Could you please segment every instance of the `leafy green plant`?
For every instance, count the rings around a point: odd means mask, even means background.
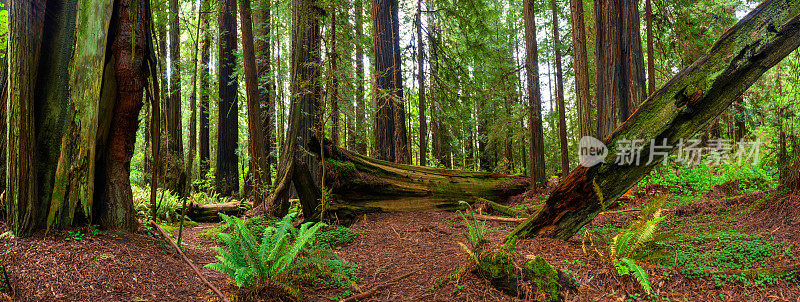
[[[322,228],[317,234],[314,243],[316,245],[328,247],[341,246],[346,245],[353,242],[360,235],[355,231],[346,227],[338,225],[332,225]]]
[[[659,197],[647,204],[641,211],[639,220],[633,222],[629,227],[613,238],[612,242],[609,248],[609,254],[619,276],[625,276],[630,275],[648,295],[651,293],[652,289],[647,272],[633,260],[631,258],[644,244],[652,239],[656,227],[664,218],[661,214],[661,206],[666,198],[664,197]]]
[[[461,205],[465,205],[469,211],[468,215],[460,211],[458,212],[462,219],[464,224],[467,228],[466,236],[472,246],[473,250],[478,248],[487,242],[485,236],[488,232],[488,228],[486,227],[485,222],[477,220],[474,215],[474,213],[470,204],[464,201],[460,201],[459,204]]]
[[[212,247],[219,254],[217,258],[220,262],[207,264],[206,267],[217,270],[229,276],[240,287],[267,283],[270,279],[284,273],[295,260],[302,249],[313,241],[315,233],[326,224],[309,222],[302,224],[299,230],[292,226],[292,214],[285,216],[277,227],[269,227],[265,229],[263,238],[259,245],[251,232],[239,218],[220,214],[225,221],[236,230],[231,234],[220,233],[219,237],[223,240],[228,248],[227,251],[220,247]]]

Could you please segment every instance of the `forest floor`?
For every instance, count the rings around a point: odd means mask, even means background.
[[[555,267],[570,273],[579,283],[578,289],[564,294],[567,301],[633,301],[641,299],[667,301],[800,301],[800,279],[794,274],[780,274],[780,268],[796,268],[800,251],[800,198],[779,190],[744,192],[737,183],[727,183],[699,196],[690,198],[671,195],[669,187],[652,185],[637,192],[624,207],[601,214],[578,235],[567,241],[539,238],[520,240],[517,244],[518,263],[539,254]],[[175,252],[160,240],[147,235],[106,233],[90,229],[39,233],[30,239],[0,239],[0,260],[8,275],[8,283],[0,279],[0,301],[12,298],[17,301],[215,301],[214,297]],[[519,301],[494,288],[486,281],[469,272],[456,279],[443,278],[466,263],[467,255],[457,242],[464,242],[466,229],[459,214],[449,212],[371,213],[360,218],[350,227],[359,234],[351,244],[333,248],[338,256],[360,267],[358,289],[367,290],[402,276],[406,276],[389,284],[372,297],[361,301]],[[644,297],[635,282],[618,276],[612,263],[604,256],[608,242],[638,216],[636,210],[657,196],[667,196],[663,212],[666,218],[657,229],[652,242],[646,245],[636,259],[649,275],[655,296]],[[235,292],[235,286],[230,285],[226,276],[202,266],[215,260],[216,253],[208,249],[218,244],[204,234],[218,225],[200,224],[185,230],[186,254],[202,271],[206,278],[228,293]],[[304,289],[305,299],[309,301],[335,301],[358,292],[354,289]],[[490,244],[497,244],[514,227],[514,223],[486,222],[491,231],[487,235]],[[521,209],[534,209],[545,200],[543,194],[518,199],[510,206]],[[8,229],[2,224],[0,234]]]

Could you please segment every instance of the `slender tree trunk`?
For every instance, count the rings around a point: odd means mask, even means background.
[[[584,21],[584,17],[583,0],[570,0],[572,29],[572,42],[574,66],[575,78],[575,86],[578,114],[578,129],[580,137],[588,136],[592,135],[591,120],[591,108],[589,102],[589,73],[587,53],[586,31]]]
[[[192,184],[194,176],[192,175],[194,163],[194,160],[197,154],[197,119],[198,79],[199,70],[198,65],[198,61],[200,40],[201,20],[203,16],[202,5],[196,9],[197,11],[196,29],[193,53],[193,69],[191,82],[192,84],[192,91],[190,97],[190,105],[191,111],[189,123],[189,133],[190,137],[189,142],[189,150],[186,161],[186,173],[189,185]],[[196,3],[193,2],[193,7],[196,7]]]
[[[238,78],[235,72],[236,62],[235,53],[237,48],[236,21],[236,13],[237,5],[236,0],[225,0],[220,2],[219,24],[218,28],[220,32],[219,41],[218,77],[219,89],[218,123],[216,157],[216,187],[221,195],[228,196],[238,193],[239,187],[238,157],[236,153],[238,146]]]
[[[355,62],[356,66],[356,73],[355,77],[356,85],[356,113],[357,139],[355,151],[362,155],[367,155],[367,138],[366,109],[364,87],[366,84],[364,74],[365,73],[363,59],[364,61],[364,50],[362,38],[363,36],[363,0],[355,0],[355,16],[356,58]]]
[[[255,31],[255,50],[258,78],[258,83],[259,97],[262,103],[261,106],[263,117],[264,133],[265,137],[264,144],[264,152],[267,157],[267,162],[265,170],[266,174],[264,179],[267,185],[271,185],[271,165],[276,162],[275,156],[272,155],[275,141],[275,109],[276,109],[274,97],[275,86],[271,66],[272,62],[271,57],[271,37],[272,17],[270,13],[271,9],[271,1],[257,1],[254,23]]]
[[[536,187],[544,187],[546,183],[544,152],[544,139],[542,126],[541,107],[541,102],[538,67],[538,53],[536,37],[535,13],[533,0],[523,0],[524,19],[525,25],[526,53],[526,66],[528,86],[529,123],[531,140],[530,149],[531,173],[532,185]]]
[[[373,0],[372,14],[373,19],[376,83],[376,103],[377,107],[375,133],[377,158],[398,163],[410,163],[410,153],[406,131],[406,122],[401,69],[401,60],[399,40],[399,7],[398,0]]]
[[[170,17],[169,18],[169,29],[170,77],[167,124],[168,124],[168,145],[169,149],[168,156],[168,188],[181,195],[185,195],[186,181],[186,176],[183,163],[184,155],[183,156],[182,123],[181,72],[180,59],[180,29],[179,22],[180,8],[178,0],[169,0]]]
[[[557,99],[559,115],[559,136],[561,156],[561,179],[564,179],[570,170],[569,165],[569,157],[567,137],[567,131],[564,94],[564,90],[561,59],[561,54],[559,38],[558,19],[558,10],[556,0],[551,0],[551,6],[553,18],[553,34],[555,47],[556,73]]]
[[[208,17],[201,18],[202,29],[204,27],[201,55],[202,66],[200,72],[200,107],[199,122],[200,126],[199,133],[199,155],[200,177],[205,178],[210,168],[210,149],[209,140],[210,136],[209,119],[210,110],[209,103],[209,96],[211,87],[210,82],[211,78],[209,65],[211,61],[210,54],[211,40],[212,40]],[[202,0],[201,10],[207,13],[211,9],[209,0]]]
[[[658,142],[666,141],[667,146],[674,146],[682,139],[686,139],[703,129],[707,122],[721,114],[766,71],[800,46],[800,2],[783,0],[766,0],[722,35],[707,54],[672,78],[668,83],[654,94],[622,125],[603,142],[609,147],[609,154],[620,154],[616,143],[634,138],[646,140],[639,158],[649,158],[651,140]],[[603,163],[589,167],[579,166],[551,193],[542,209],[519,226],[506,237],[507,242],[535,234],[566,240],[570,238],[656,166],[662,164],[659,159],[645,164],[615,165],[616,156],[608,156]]]
[[[329,97],[331,109],[331,116],[332,130],[330,136],[333,142],[336,146],[340,146],[340,121],[339,98],[338,60],[337,37],[337,10],[334,6],[331,11],[331,45],[329,51],[330,69],[329,73],[330,79]]]
[[[416,22],[417,43],[418,51],[417,57],[418,71],[418,96],[419,124],[420,122],[419,131],[420,143],[419,152],[419,165],[423,166],[427,166],[428,139],[427,118],[425,112],[427,108],[425,90],[425,74],[424,51],[424,42],[423,42],[421,18],[422,12],[422,0],[418,0]]]
[[[647,69],[648,91],[648,95],[652,95],[655,91],[656,87],[655,75],[654,58],[654,48],[653,34],[652,30],[653,24],[652,19],[653,15],[652,11],[651,0],[646,0],[645,11],[646,9],[646,15],[647,29],[646,33],[647,45]]]
[[[8,70],[7,49],[4,49],[0,54],[5,59],[0,61],[0,122],[0,148],[0,192],[4,192],[6,184],[6,148],[7,140],[6,135],[7,127],[6,112],[7,108],[6,103],[8,91],[7,86]],[[7,11],[8,7],[5,0],[0,0],[1,8],[0,6],[0,11]],[[3,38],[7,43],[8,33]]]
[[[250,172],[253,183],[253,190],[254,204],[258,205],[267,197],[266,190],[269,183],[269,172],[267,154],[264,139],[267,137],[264,135],[263,122],[262,103],[260,99],[258,74],[255,55],[250,0],[241,0],[240,15],[241,21],[242,48],[247,98],[249,143],[250,167]]]

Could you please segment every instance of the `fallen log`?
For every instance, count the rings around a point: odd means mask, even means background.
[[[722,35],[706,55],[676,75],[665,85],[646,100],[629,119],[603,140],[609,155],[597,165],[579,165],[554,189],[541,210],[519,226],[506,237],[507,243],[533,234],[567,240],[604,210],[661,162],[663,149],[654,149],[660,146],[676,146],[681,140],[689,138],[725,110],[764,73],[797,48],[800,43],[800,0],[766,0]],[[642,140],[640,152],[636,152],[641,162],[636,164],[620,165],[615,163],[617,155],[625,155],[625,149],[634,140]],[[652,152],[655,160],[647,164]]]
[[[524,212],[515,210],[511,208],[489,200],[484,198],[477,198],[476,203],[484,205],[487,209],[494,213],[503,215],[515,218],[519,217],[528,218],[530,215]]]
[[[531,185],[528,177],[480,172],[461,171],[399,164],[370,158],[342,149],[331,144],[329,140],[325,140],[324,168],[326,169],[325,180],[326,188],[331,190],[336,200],[327,208],[339,217],[356,215],[365,212],[449,210],[461,209],[459,201],[473,202],[479,197],[500,200],[523,193]],[[320,154],[320,145],[318,140],[313,140],[309,147],[311,152]]]
[[[188,205],[186,216],[193,221],[198,222],[216,222],[220,221],[219,212],[230,216],[238,216],[243,213],[248,209],[252,207],[252,204],[247,202],[243,203],[239,201],[234,201],[225,203],[198,205],[193,203]]]

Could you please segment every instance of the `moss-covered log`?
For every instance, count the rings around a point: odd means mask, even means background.
[[[479,196],[499,200],[524,192],[530,185],[529,177],[453,170],[398,164],[366,157],[335,146],[326,140],[324,157],[325,179],[326,188],[330,189],[338,201],[331,204],[329,210],[343,214],[350,214],[367,211],[452,210],[459,208],[459,201],[474,202]],[[319,143],[309,146],[312,152],[319,153]]]
[[[797,48],[800,43],[800,0],[766,0],[731,28],[721,37],[705,56],[673,77],[666,85],[649,97],[631,117],[604,140],[610,151],[604,162],[590,167],[579,166],[554,189],[542,210],[521,225],[507,236],[506,241],[531,235],[540,235],[563,239],[569,238],[627,190],[635,184],[661,161],[656,160],[649,164],[633,165],[618,165],[614,163],[618,143],[638,139],[644,140],[639,158],[649,159],[651,140],[660,146],[666,145],[675,146],[682,139],[688,138],[704,127],[707,122],[718,116],[765,72]]]

